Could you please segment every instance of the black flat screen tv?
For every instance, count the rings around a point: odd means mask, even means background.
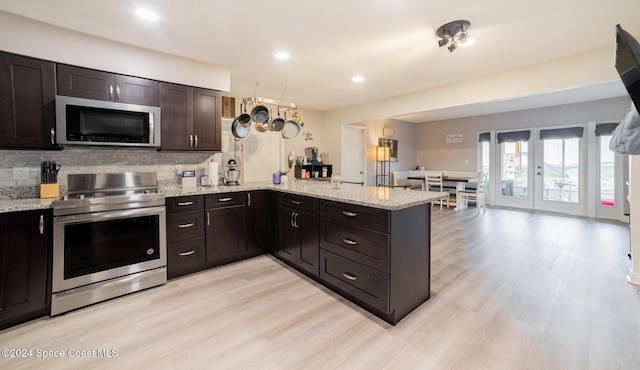
[[[640,111],[640,45],[636,39],[618,24],[616,30],[615,66],[620,76],[637,111]]]

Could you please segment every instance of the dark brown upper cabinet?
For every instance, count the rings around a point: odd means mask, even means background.
[[[57,71],[58,93],[60,95],[99,100],[110,101],[132,104],[154,106],[159,106],[160,102],[159,95],[159,83],[158,81],[84,68],[62,64],[57,64]]]
[[[221,151],[221,95],[220,91],[162,82],[160,86],[160,96],[162,141],[161,150],[191,151]]]
[[[55,136],[55,110],[54,106],[55,94],[55,72],[54,63],[46,61],[3,52],[0,52],[0,147],[7,148],[32,149],[56,149]]]

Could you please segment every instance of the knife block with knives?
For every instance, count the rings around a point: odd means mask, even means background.
[[[40,196],[41,199],[50,198],[57,198],[60,196],[59,185],[57,179],[59,170],[61,166],[57,165],[55,161],[41,161],[41,173]]]

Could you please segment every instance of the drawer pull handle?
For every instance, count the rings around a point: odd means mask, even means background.
[[[179,206],[186,206],[193,205],[193,201],[187,201],[185,202],[180,202],[176,204]]]
[[[234,198],[228,197],[224,198],[221,198],[217,201],[221,202],[225,202],[230,201]]]
[[[357,215],[357,213],[346,211],[342,211],[342,214],[348,217],[356,217]]]
[[[346,244],[350,245],[354,246],[352,245],[357,245],[357,241],[351,240],[352,239],[343,238],[342,241]]]
[[[178,227],[181,228],[189,228],[194,226],[194,223],[187,223],[185,224],[179,224]]]
[[[357,277],[351,273],[347,272],[343,272],[343,276],[348,279],[353,281],[357,280]]]
[[[191,255],[195,253],[195,250],[191,250],[191,251],[184,252],[180,252],[179,255],[182,256],[187,256]]]
[[[302,203],[299,201],[291,200],[291,203],[295,205],[299,205]]]

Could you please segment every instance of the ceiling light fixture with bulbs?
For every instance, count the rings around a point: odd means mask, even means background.
[[[438,42],[439,47],[448,46],[449,52],[453,52],[458,46],[465,46],[470,44],[474,41],[469,34],[468,31],[471,25],[469,21],[465,20],[458,20],[447,23],[436,30],[436,34],[440,39]]]

